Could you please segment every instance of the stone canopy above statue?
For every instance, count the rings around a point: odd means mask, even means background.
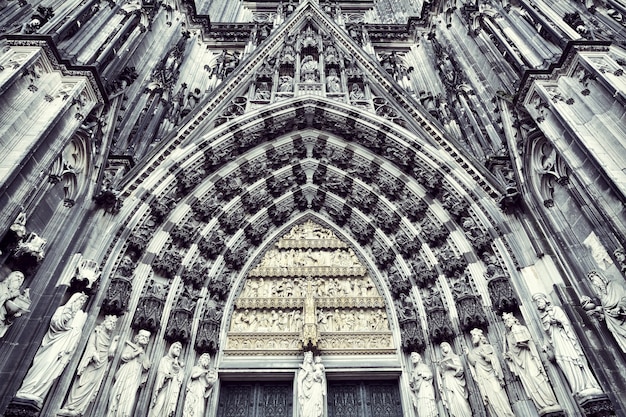
[[[233,355],[255,355],[268,353],[290,355],[298,355],[305,349],[315,349],[328,354],[377,354],[394,353],[394,348],[384,299],[365,268],[347,244],[336,237],[333,232],[310,221],[295,226],[267,251],[257,267],[251,270],[236,301],[227,338],[225,353]]]

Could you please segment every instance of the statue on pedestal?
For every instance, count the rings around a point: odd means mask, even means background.
[[[411,360],[413,367],[409,379],[409,385],[411,389],[413,400],[413,404],[419,417],[438,417],[438,412],[435,398],[435,394],[433,384],[433,374],[431,369],[428,365],[424,363],[420,354],[416,352],[411,352]]]
[[[324,398],[326,394],[326,388],[325,369],[319,358],[315,363],[312,352],[308,351],[304,353],[304,360],[299,369],[297,378],[298,400],[298,417],[322,417],[324,412]]]
[[[543,329],[548,337],[548,345],[543,348],[553,354],[554,358],[566,377],[572,392],[578,397],[601,394],[602,392],[597,381],[589,368],[587,361],[569,320],[561,308],[553,305],[545,294],[538,293],[532,296],[540,315]]]
[[[544,369],[538,352],[534,343],[526,326],[522,325],[516,317],[510,313],[505,313],[502,316],[507,330],[504,356],[511,371],[520,378],[526,393],[531,399],[538,410],[540,415],[561,410]]]
[[[108,367],[109,360],[112,358],[117,347],[118,336],[113,337],[113,332],[115,329],[118,317],[114,315],[110,315],[105,317],[104,321],[96,327],[89,340],[85,351],[77,369],[77,376],[71,389],[64,407],[59,414],[71,416],[83,415],[89,405],[95,397],[100,387],[101,382]]]
[[[210,368],[211,355],[207,353],[203,353],[200,357],[197,364],[192,368],[191,372],[190,379],[187,385],[187,389],[183,411],[183,417],[203,417],[205,411],[207,399],[211,396],[214,386],[217,381],[217,374],[216,370]]]
[[[600,300],[605,321],[608,329],[612,334],[621,350],[626,354],[626,290],[622,284],[614,280],[610,280],[600,274],[596,271],[590,271],[587,275],[594,289],[594,291]]]
[[[183,364],[179,360],[183,345],[179,342],[175,342],[170,347],[168,353],[160,361],[158,369],[149,413],[148,417],[169,417],[174,414],[178,400],[179,394],[183,379]]]
[[[75,293],[70,298],[67,303],[56,310],[51,319],[49,327],[33,360],[32,364],[15,397],[34,401],[37,406],[41,407],[45,398],[53,384],[63,371],[72,357],[78,344],[87,315],[82,309],[88,297],[83,293]]]
[[[23,314],[29,312],[31,302],[29,294],[29,289],[24,290],[24,292],[20,294],[20,288],[24,280],[24,274],[19,271],[12,271],[0,284],[0,338],[3,337],[15,318],[19,317]]]
[[[440,345],[442,357],[439,363],[439,370],[441,377],[441,387],[442,397],[444,404],[448,410],[451,417],[474,417],[468,402],[468,395],[464,373],[463,365],[459,356],[454,353],[449,343],[443,341]]]
[[[474,329],[470,332],[474,347],[467,355],[472,375],[476,382],[482,395],[483,402],[492,417],[515,417],[510,405],[507,393],[504,388],[504,375],[498,358],[492,345],[489,344],[481,329]]]
[[[121,355],[121,360],[122,364],[116,372],[114,385],[110,390],[109,404],[108,408],[107,417],[129,417],[133,416],[133,411],[138,390],[141,385],[145,383],[148,371],[151,365],[150,361],[145,352],[150,336],[150,332],[146,330],[140,330],[135,337],[133,342],[127,341]]]

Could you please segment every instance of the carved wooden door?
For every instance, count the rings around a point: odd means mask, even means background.
[[[328,393],[327,397],[328,417],[403,417],[399,391],[397,382],[393,381],[337,382],[328,381]]]
[[[293,392],[291,383],[275,382],[243,383],[233,382],[225,382],[220,389],[220,397],[217,416],[220,417],[292,417]]]

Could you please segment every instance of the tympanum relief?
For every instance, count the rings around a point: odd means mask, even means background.
[[[259,354],[268,352],[288,354],[297,354],[304,348],[313,346],[326,352],[345,353],[392,353],[394,348],[384,300],[365,268],[351,249],[331,232],[310,221],[295,227],[278,241],[274,247],[267,252],[256,268],[250,271],[236,302],[230,323],[225,352],[229,354]]]

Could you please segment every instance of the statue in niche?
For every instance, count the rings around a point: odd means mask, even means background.
[[[289,75],[282,75],[279,80],[279,92],[289,92],[289,93],[293,92],[293,77]]]
[[[416,352],[412,352],[410,356],[413,368],[409,377],[409,384],[413,398],[413,404],[419,417],[438,417],[438,413],[433,384],[433,374],[431,369],[428,365],[424,363],[420,354]]]
[[[360,85],[356,83],[353,83],[350,92],[349,96],[351,101],[355,101],[364,100],[365,96],[363,91]]]
[[[598,383],[590,370],[585,356],[568,319],[564,311],[559,306],[554,306],[545,294],[539,293],[532,295],[540,315],[543,329],[548,337],[547,344],[544,348],[555,360],[565,375],[571,390],[579,398],[602,393]]]
[[[0,284],[0,338],[2,338],[5,334],[15,318],[19,317],[23,314],[28,312],[31,302],[28,288],[21,293],[20,288],[24,280],[24,274],[19,271],[12,271]]]
[[[257,87],[255,93],[254,99],[257,100],[265,101],[270,100],[271,93],[267,82],[260,82]]]
[[[460,357],[453,352],[452,348],[448,342],[442,342],[440,345],[442,357],[439,366],[439,370],[441,377],[441,388],[443,402],[452,417],[472,417],[473,415],[468,402],[468,395],[463,367]]]
[[[139,330],[138,334],[134,338],[133,342],[127,341],[121,355],[121,360],[122,364],[115,374],[115,382],[110,391],[109,406],[107,417],[132,417],[137,393],[141,385],[145,383],[151,363],[145,351],[149,341],[151,333],[146,330]]]
[[[326,78],[326,80],[327,92],[332,93],[339,93],[341,90],[341,82],[336,70],[334,68],[330,69],[329,74]]]
[[[76,416],[83,415],[89,405],[95,397],[98,391],[109,361],[112,357],[116,349],[119,336],[113,337],[113,332],[116,327],[118,317],[114,315],[108,315],[101,324],[97,326],[89,339],[86,349],[80,362],[76,373],[77,377],[73,384],[64,407],[59,414],[70,416]]]
[[[326,385],[325,370],[320,357],[313,359],[313,354],[310,350],[304,353],[304,360],[298,372],[298,402],[299,412],[298,417],[322,417],[324,412],[324,407],[326,391]]]
[[[318,63],[312,55],[306,55],[303,60],[301,64],[301,72],[303,75],[301,81],[307,83],[314,83],[318,81],[317,76]]]
[[[168,353],[160,360],[149,412],[148,417],[169,417],[173,415],[175,411],[183,379],[183,364],[178,360],[182,351],[182,344],[179,342],[174,342],[170,347]]]
[[[621,350],[626,353],[626,290],[620,282],[608,279],[596,271],[590,271],[587,276],[591,283],[595,293],[600,300],[604,317],[607,327],[612,334]]]
[[[32,400],[40,407],[55,381],[61,374],[73,355],[79,341],[87,315],[82,309],[88,297],[83,293],[74,293],[65,305],[58,307],[52,317],[48,329],[34,358],[33,362],[16,395],[17,398]]]
[[[522,325],[516,317],[510,313],[504,313],[502,317],[507,330],[504,348],[504,356],[510,370],[519,377],[521,381],[526,393],[531,399],[539,411],[540,415],[561,410],[546,374],[538,352],[534,343],[526,326]]]
[[[200,417],[204,416],[205,412],[207,398],[211,396],[214,386],[217,381],[217,371],[210,368],[211,357],[209,353],[205,353],[200,356],[196,365],[192,368],[190,378],[187,387],[185,401],[183,411],[183,417]]]
[[[504,387],[504,375],[500,363],[493,346],[489,344],[481,329],[474,329],[470,331],[474,347],[467,355],[470,366],[471,373],[478,386],[481,393],[484,405],[492,417],[515,417],[510,405],[508,397]]]

